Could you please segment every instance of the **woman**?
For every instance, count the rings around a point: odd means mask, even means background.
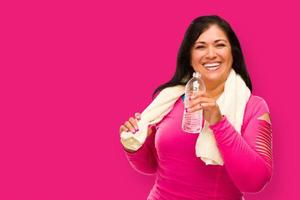
[[[176,71],[172,79],[155,90],[154,95],[168,88],[180,85],[185,85],[192,76],[193,72],[199,72],[206,86],[206,92],[190,98],[190,106],[186,108],[186,112],[194,112],[198,110],[203,110],[203,117],[214,137],[221,161],[208,163],[195,156],[195,144],[198,145],[198,134],[190,134],[183,131],[181,127],[184,105],[183,101],[184,95],[175,102],[171,110],[155,125],[149,126],[146,140],[138,150],[124,148],[130,164],[138,171],[147,174],[156,174],[156,181],[148,197],[149,200],[160,199],[181,199],[220,199],[233,200],[242,199],[245,192],[258,192],[270,181],[272,170],[272,134],[268,106],[262,98],[251,94],[252,88],[251,81],[247,71],[241,48],[238,39],[228,23],[217,16],[202,16],[193,20],[186,32],[178,54]],[[219,105],[219,99],[225,95],[229,98],[227,87],[231,76],[240,78],[245,86],[245,90],[249,92],[249,97],[245,98],[245,106],[242,113],[240,129],[233,125],[228,116],[237,114],[232,110],[225,112],[226,108]],[[138,131],[137,123],[140,119],[140,113],[137,114],[120,126],[120,132],[129,131],[134,132]],[[240,97],[238,89],[235,99]]]

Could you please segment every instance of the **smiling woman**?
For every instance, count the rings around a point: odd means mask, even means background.
[[[216,25],[211,25],[207,30],[200,35],[195,44],[192,48],[191,53],[191,65],[193,66],[194,70],[200,72],[204,81],[205,81],[207,86],[214,87],[218,86],[222,82],[224,83],[226,80],[232,67],[233,58],[231,52],[231,46],[224,31]]]
[[[269,182],[272,174],[272,132],[268,106],[262,98],[252,94],[252,85],[246,67],[242,51],[238,39],[228,23],[218,16],[202,16],[193,20],[186,32],[178,53],[176,70],[172,79],[159,87],[154,91],[154,96],[158,94],[153,101],[142,113],[130,118],[120,126],[121,142],[131,165],[138,171],[145,174],[156,174],[156,181],[148,197],[149,200],[170,199],[198,199],[241,200],[244,192],[258,192]],[[182,99],[184,99],[184,87],[194,72],[199,72],[206,86],[206,92],[188,99],[190,107],[186,108],[188,112],[203,110],[204,128],[199,134],[191,134],[184,132],[181,128],[184,106]]]

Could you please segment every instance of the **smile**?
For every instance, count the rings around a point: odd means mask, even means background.
[[[220,62],[217,62],[213,63],[207,63],[202,65],[209,71],[215,71],[219,69],[221,64]]]

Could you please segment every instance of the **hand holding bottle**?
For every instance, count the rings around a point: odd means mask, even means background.
[[[204,93],[199,93],[199,95],[195,96],[191,96],[189,100],[189,105],[187,108],[187,112],[191,113],[199,110],[203,110],[203,116],[206,121],[211,125],[212,125],[218,122],[222,119],[222,115],[219,107],[215,99],[212,98],[207,95],[207,93],[203,92]]]

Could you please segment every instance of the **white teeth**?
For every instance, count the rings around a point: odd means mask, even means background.
[[[214,71],[218,69],[220,67],[209,67],[211,68],[207,68],[207,70],[212,71]]]
[[[204,64],[204,67],[216,67],[220,65],[220,63],[207,63],[209,64]]]

